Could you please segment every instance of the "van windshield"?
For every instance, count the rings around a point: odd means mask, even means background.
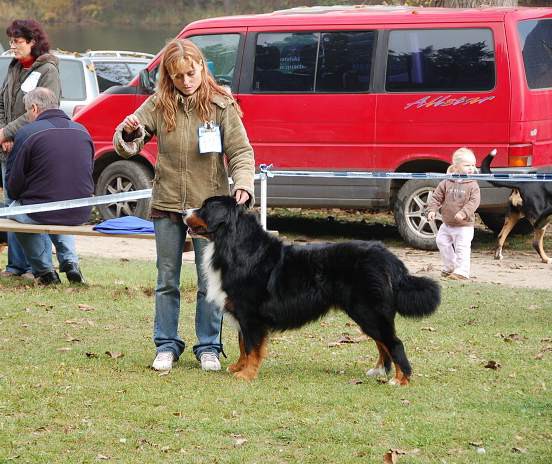
[[[530,89],[535,89],[548,88],[552,87],[552,19],[546,19],[544,20],[527,20],[519,22],[518,28],[520,39],[520,47],[522,51],[523,58],[527,83]]]

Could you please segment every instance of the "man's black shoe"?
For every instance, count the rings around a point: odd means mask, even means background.
[[[37,275],[36,281],[41,285],[52,285],[61,284],[61,281],[57,272],[52,270],[38,276]]]
[[[60,271],[66,273],[67,278],[69,282],[74,283],[86,283],[83,276],[77,263],[69,262],[65,262],[60,267]]]

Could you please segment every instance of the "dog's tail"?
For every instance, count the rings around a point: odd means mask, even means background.
[[[490,167],[493,160],[497,153],[497,149],[493,149],[483,160],[480,167],[480,173],[485,174],[492,174]],[[510,182],[507,183],[493,180],[489,180],[488,182],[493,185],[497,187],[511,188],[517,188],[515,184]]]
[[[441,301],[440,288],[439,284],[430,278],[425,277],[413,276],[409,274],[405,274],[398,285],[395,301],[397,310],[402,316],[407,317],[418,318],[427,316],[435,312]]]

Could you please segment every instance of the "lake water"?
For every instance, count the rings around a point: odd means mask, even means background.
[[[171,39],[184,27],[183,23],[182,26],[168,27],[162,29],[142,28],[101,27],[53,26],[46,26],[46,30],[49,36],[52,48],[59,48],[65,50],[82,52],[88,50],[122,50],[146,52],[155,54],[163,47],[167,40]]]

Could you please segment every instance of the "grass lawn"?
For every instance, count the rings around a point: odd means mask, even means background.
[[[188,265],[183,280],[182,336],[189,346],[170,375],[160,375],[149,369],[154,353],[151,339],[155,266],[148,262],[84,259],[82,265],[90,286],[41,288],[0,279],[0,462],[77,463],[113,462],[128,463],[172,462],[193,463],[381,463],[388,449],[398,450],[398,463],[551,463],[552,455],[552,291],[514,290],[499,286],[443,282],[443,302],[435,316],[425,320],[406,320],[397,315],[397,327],[415,371],[410,387],[392,387],[365,376],[365,371],[374,365],[377,351],[372,341],[363,339],[349,320],[338,312],[299,331],[275,334],[258,380],[248,384],[234,380],[228,372],[203,373],[192,354],[195,289],[193,267]],[[224,340],[230,359],[222,361],[225,368],[238,352],[234,330],[225,327]],[[357,343],[329,346],[348,333]]]

